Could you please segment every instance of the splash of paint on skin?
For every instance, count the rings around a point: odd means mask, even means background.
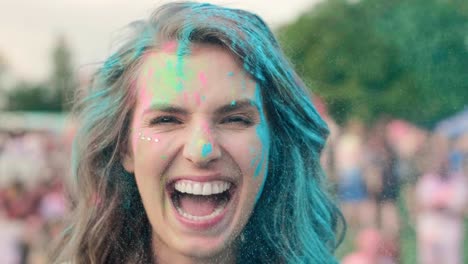
[[[199,138],[196,143],[197,147],[197,149],[202,149],[201,152],[203,158],[206,158],[213,150],[212,144],[208,141],[203,138]],[[209,127],[210,126],[206,123],[202,123],[200,129],[197,129],[199,132],[201,129],[201,133],[205,134],[210,140],[211,138],[211,133]]]
[[[251,163],[251,167],[254,167],[258,157],[258,155],[256,155],[252,158]],[[256,153],[255,147],[250,146],[249,149],[249,151],[251,155]]]
[[[188,81],[195,79],[195,72],[189,68],[183,68],[183,74],[178,73],[177,67],[179,64],[176,65],[178,59],[169,54],[160,53],[150,55],[148,59],[149,61],[144,70],[148,72],[148,77],[139,79],[140,86],[141,85],[148,88],[145,90],[151,90],[157,88],[161,90],[161,96],[155,97],[151,97],[152,101],[151,104],[162,104],[171,102],[185,90],[184,84]]]
[[[203,101],[207,100],[206,99],[206,96],[202,96],[201,99]]]
[[[193,94],[195,102],[196,102],[197,106],[200,106],[201,102],[201,98],[200,100],[201,97],[199,93],[195,91]]]
[[[176,91],[179,92],[180,92],[184,89],[183,82],[180,80],[178,80],[176,87]]]
[[[262,145],[262,151],[260,155],[260,160],[255,170],[254,177],[257,177],[260,173],[263,165],[265,166],[264,177],[258,193],[255,200],[257,202],[263,190],[268,173],[268,163],[269,147],[270,137],[268,127],[265,119],[265,115],[263,110],[261,96],[260,87],[257,82],[255,89],[255,101],[259,104],[260,118],[260,124],[257,126],[256,131]]]
[[[202,157],[205,158],[212,152],[212,147],[211,143],[206,143],[203,145],[202,152]]]
[[[167,156],[166,155],[162,155],[161,157],[163,160],[167,159]]]
[[[231,102],[231,106],[235,106],[236,104],[236,100],[232,100]]]
[[[174,53],[177,49],[177,42],[175,41],[171,41],[167,43],[163,46],[162,51],[165,52],[170,53]]]
[[[198,75],[198,78],[202,85],[205,86],[207,85],[207,80],[206,75],[202,72],[201,71]]]
[[[242,85],[242,90],[245,91],[246,91],[247,87],[246,83],[246,79],[244,77],[242,80],[241,87]]]
[[[228,72],[228,76],[232,77],[233,75],[234,77],[234,72]]]

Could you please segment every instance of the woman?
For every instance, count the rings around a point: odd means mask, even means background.
[[[134,23],[135,34],[99,70],[88,93],[77,107],[81,126],[75,138],[73,171],[76,189],[74,193],[74,214],[55,258],[56,262],[90,263],[336,263],[332,252],[338,245],[334,230],[342,223],[341,215],[325,190],[325,184],[318,161],[328,132],[327,128],[308,98],[306,88],[288,64],[271,32],[259,17],[245,11],[224,8],[214,5],[185,2],[164,5],[155,11],[147,22]]]
[[[417,216],[416,227],[419,263],[427,264],[436,263],[452,263],[454,264],[463,263],[464,210],[466,207],[468,194],[466,177],[461,170],[456,171],[452,171],[449,165],[449,159],[451,150],[450,139],[443,135],[435,132],[429,140],[428,157],[425,172],[420,178],[416,186]]]

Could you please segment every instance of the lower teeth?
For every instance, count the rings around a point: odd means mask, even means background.
[[[226,205],[219,205],[210,215],[202,216],[194,216],[183,211],[182,208],[178,207],[177,206],[177,210],[181,216],[182,215],[185,218],[195,221],[202,221],[206,220],[211,219],[217,216],[221,213],[225,206]]]

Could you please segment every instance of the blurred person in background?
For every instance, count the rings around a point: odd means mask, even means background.
[[[396,155],[387,137],[387,132],[388,118],[382,116],[373,126],[370,130],[365,147],[365,158],[364,173],[370,198],[369,211],[373,220],[373,226],[381,230],[382,240],[385,245],[387,254],[393,259],[397,261],[399,257],[399,248],[398,250],[400,220],[397,203],[400,189],[400,181],[396,171]]]
[[[62,185],[64,175],[63,162],[68,156],[61,150],[60,139],[59,135],[45,131],[21,130],[23,131],[12,131],[2,134],[4,135],[0,149],[0,212],[0,263],[14,264],[19,263],[31,263],[36,264],[47,263],[46,254],[51,241],[56,235],[65,213]]]
[[[24,256],[22,241],[22,236],[24,228],[23,222],[18,219],[15,219],[11,217],[6,206],[6,201],[5,192],[0,188],[0,263],[17,264],[21,263]]]
[[[416,187],[417,211],[417,226],[416,224],[419,263],[424,264],[437,264],[441,263],[462,264],[462,247],[464,231],[463,224],[464,211],[467,202],[468,188],[466,176],[462,170],[451,170],[449,157],[452,150],[450,148],[451,144],[449,139],[445,136],[441,134],[435,133],[430,137],[427,162],[425,168],[425,172],[420,179]]]
[[[355,244],[356,250],[349,254],[344,257],[341,264],[397,264],[397,262],[383,252],[385,250],[384,245],[384,240],[381,233],[378,229],[374,228],[365,228],[359,232],[355,239]]]
[[[372,218],[370,207],[368,191],[364,177],[364,149],[363,147],[364,127],[361,121],[357,120],[350,120],[344,128],[342,133],[338,138],[335,145],[335,164],[337,183],[337,191],[343,213],[351,229],[357,230],[361,227],[368,226]]]

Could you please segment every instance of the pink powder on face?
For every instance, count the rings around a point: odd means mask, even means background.
[[[174,53],[176,51],[177,47],[177,42],[175,41],[171,41],[163,45],[162,50],[163,52],[170,53]]]
[[[199,93],[198,92],[194,92],[194,99],[198,107],[199,105],[200,107],[201,101],[201,97]]]
[[[212,136],[209,134],[211,134],[208,123],[207,122],[203,122],[201,125],[201,128],[203,132],[204,133],[210,137]]]
[[[196,129],[205,135],[208,140],[203,139],[206,137],[198,138],[195,143],[194,141],[192,144],[199,147],[202,146],[207,143],[211,143],[213,140],[209,126],[210,125],[206,122],[202,122],[199,129]]]
[[[202,72],[201,71],[198,75],[198,77],[202,85],[205,86],[207,85],[207,80],[206,75]]]

